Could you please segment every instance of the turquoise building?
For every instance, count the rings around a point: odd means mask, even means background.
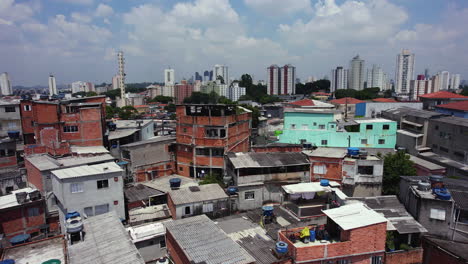
[[[306,142],[314,144],[319,147],[347,147],[372,148],[395,148],[396,140],[397,123],[393,121],[381,118],[373,119],[356,119],[342,120],[341,112],[334,110],[325,110],[293,109],[285,109],[284,114],[284,128],[279,141],[282,143],[301,143]]]

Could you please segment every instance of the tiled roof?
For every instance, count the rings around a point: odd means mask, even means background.
[[[165,223],[168,232],[173,236],[177,243],[182,248],[190,263],[197,264],[241,264],[254,263],[255,259],[247,253],[248,252],[235,242],[211,220],[205,215],[200,215]]]
[[[252,153],[254,152],[246,153],[242,153],[228,153],[228,158],[234,167],[235,169],[246,168],[276,167],[291,166],[297,166],[307,164],[309,164],[309,161],[307,157],[301,153],[295,152],[288,152],[268,153],[264,152]]]
[[[451,102],[449,103],[436,106],[436,108],[441,108],[453,110],[464,111],[468,111],[468,100],[462,100],[464,101],[459,101]]]
[[[288,103],[290,104],[298,106],[313,106],[315,105],[313,101],[314,100],[308,99],[304,99],[300,100]]]
[[[376,98],[371,100],[374,102],[397,102],[395,99],[391,98]]]
[[[466,96],[461,95],[445,91],[440,91],[438,92],[421,95],[418,97],[423,98],[430,98],[437,99],[454,98],[466,98],[468,101],[468,97]]]
[[[335,104],[355,104],[362,103],[365,101],[360,100],[350,97],[346,97],[339,99],[331,100],[330,103]]]

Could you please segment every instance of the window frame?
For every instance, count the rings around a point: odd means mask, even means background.
[[[385,144],[385,139],[378,139],[378,144],[381,145]]]
[[[83,193],[84,191],[84,183],[82,182],[77,182],[73,183],[70,183],[70,192],[73,193]],[[75,186],[76,188],[73,187]],[[75,192],[74,190],[75,188]]]
[[[79,132],[78,125],[68,125],[70,126],[65,125],[64,127],[63,125],[63,133],[75,133]],[[75,130],[77,131],[74,131]]]
[[[245,191],[244,194],[244,199],[247,200],[255,200],[255,191]]]
[[[16,112],[16,107],[14,106],[5,106],[4,109],[5,109],[5,113],[12,113]]]
[[[328,145],[328,140],[321,140],[321,145]]]
[[[28,217],[32,217],[39,216],[40,214],[40,209],[37,207],[29,207],[27,210]]]
[[[382,127],[383,130],[389,130],[390,129],[390,125],[388,124],[384,124]]]
[[[102,180],[97,180],[97,187],[98,191],[100,189],[108,189],[109,187],[109,181],[108,179],[104,179]]]

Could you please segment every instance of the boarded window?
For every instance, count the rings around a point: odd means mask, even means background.
[[[109,204],[102,204],[104,205],[99,205],[95,206],[95,215],[98,215],[103,214],[109,212]]]
[[[445,221],[446,215],[446,213],[444,209],[440,209],[432,208],[430,210],[430,218],[432,219]]]
[[[213,212],[213,204],[211,203],[207,203],[209,204],[203,204],[203,213],[206,213]]]
[[[71,183],[70,185],[70,189],[71,193],[77,193],[84,192],[84,187],[83,183]]]
[[[314,165],[313,168],[313,173],[316,174],[324,174],[326,173],[326,169],[325,165]]]

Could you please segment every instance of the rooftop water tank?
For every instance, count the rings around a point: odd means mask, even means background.
[[[347,150],[347,154],[350,156],[355,156],[359,155],[359,151],[360,149],[356,147],[349,147]]]
[[[20,133],[19,131],[8,131],[7,134],[8,132],[8,137],[11,139],[19,139]]]
[[[15,261],[12,259],[6,259],[2,261],[0,261],[0,264],[15,264]]]
[[[181,184],[181,179],[177,178],[173,178],[169,180],[170,187],[171,189],[180,188]]]
[[[61,261],[57,259],[52,259],[48,260],[44,262],[41,263],[43,264],[61,264]]]
[[[66,220],[66,227],[67,233],[75,233],[79,232],[83,230],[83,223],[81,217],[73,217],[75,218],[70,218]]]
[[[284,254],[288,252],[288,244],[282,241],[280,241],[276,243],[276,252],[279,254]]]
[[[442,188],[444,187],[443,180],[443,176],[439,175],[433,175],[429,177],[430,179],[431,184],[431,188]]]
[[[76,211],[72,212],[68,212],[65,217],[66,221],[67,220],[71,218],[81,217],[79,216],[81,215],[77,212]]]
[[[27,192],[19,192],[15,193],[15,194],[18,204],[24,204],[26,202],[27,198]]]
[[[15,236],[9,240],[12,245],[13,246],[25,243],[29,241],[30,239],[30,235],[28,234],[22,234]]]
[[[229,187],[227,190],[227,191],[229,195],[233,195],[238,193],[238,188],[236,187]]]
[[[431,184],[427,182],[422,182],[422,181],[418,183],[418,189],[421,191],[430,191],[431,187]]]
[[[273,206],[264,206],[262,207],[263,213],[263,215],[266,216],[273,216],[273,208],[274,210]]]
[[[323,186],[329,186],[329,180],[327,179],[321,179],[320,181],[320,185]]]
[[[437,199],[444,200],[449,200],[451,199],[451,195],[446,188],[442,188],[438,189],[434,189],[434,194],[435,194]]]

